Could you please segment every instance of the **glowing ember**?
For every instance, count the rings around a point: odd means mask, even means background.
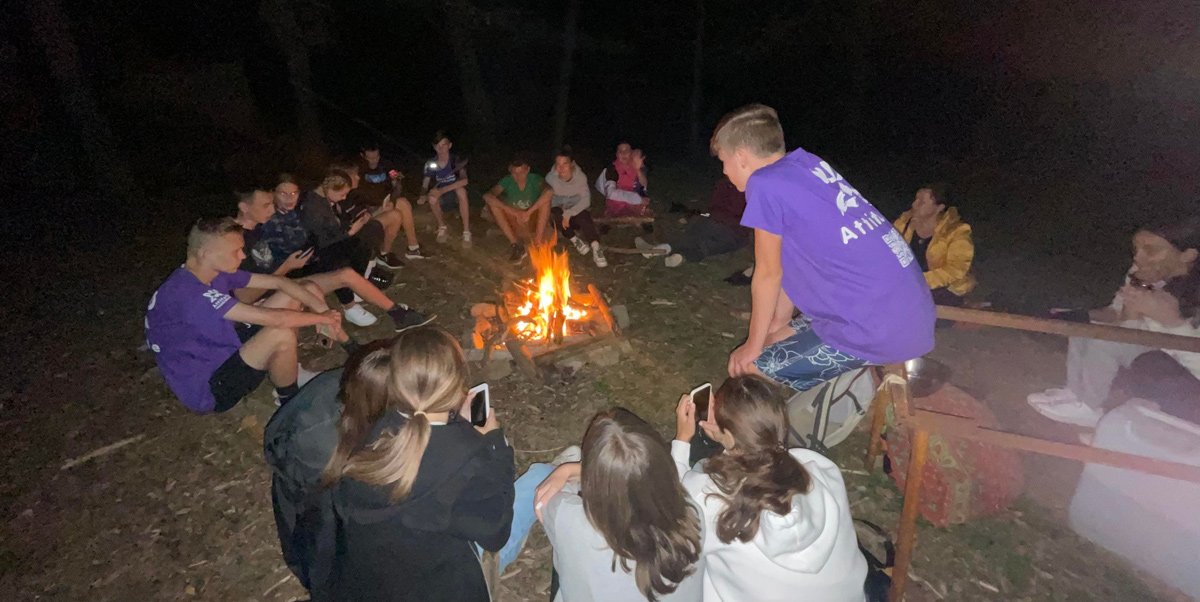
[[[561,339],[569,334],[570,323],[587,319],[588,311],[571,302],[570,281],[570,272],[567,252],[558,252],[552,241],[529,247],[529,254],[534,271],[535,277],[517,283],[517,300],[510,305],[512,334],[526,342],[547,342],[556,338]]]

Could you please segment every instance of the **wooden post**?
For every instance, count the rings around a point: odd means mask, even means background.
[[[890,388],[883,385],[882,378],[871,404],[870,433],[865,460],[865,469],[872,472],[875,468],[879,457],[882,452],[883,444],[882,434],[885,423],[887,407],[891,403]],[[882,370],[874,370],[877,376],[882,374]]]
[[[598,310],[603,320],[610,332],[619,333],[620,329],[615,320],[607,303],[604,299],[600,292],[594,284],[588,283],[588,291],[593,299],[593,304]]]
[[[908,578],[908,572],[915,544],[916,524],[919,513],[921,486],[928,453],[929,431],[917,425],[913,430],[912,445],[907,473],[903,503],[896,542],[895,566],[892,573],[892,583],[888,599],[892,602],[902,602]]]

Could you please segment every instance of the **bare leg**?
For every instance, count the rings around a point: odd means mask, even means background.
[[[265,327],[257,333],[239,349],[239,355],[246,364],[258,370],[266,370],[273,385],[277,388],[283,388],[296,384],[298,374],[297,339],[295,331],[289,328]]]
[[[544,241],[546,226],[549,220],[550,208],[549,203],[545,203],[534,212],[535,227],[534,242],[540,242]]]
[[[437,223],[437,227],[441,229],[446,227],[442,210],[440,204],[440,199],[433,196],[432,194],[427,197],[428,203]]]
[[[390,210],[381,213],[375,216],[374,220],[378,221],[383,227],[384,231],[383,248],[379,250],[380,254],[390,252],[395,239],[401,227],[403,219],[402,215],[398,211]]]
[[[454,190],[458,200],[458,202],[462,222],[463,232],[470,232],[469,223],[470,220],[468,196],[465,187]]]
[[[488,199],[486,201],[497,224],[511,244],[517,244],[518,240],[510,223],[511,217],[508,212],[507,206],[501,202]]]
[[[307,277],[304,281],[316,284],[323,291],[331,291],[343,288],[349,288],[364,300],[386,311],[394,307],[395,303],[368,280],[350,268],[343,268],[338,270],[314,275]]]
[[[415,224],[412,205],[405,197],[397,197],[394,201],[394,210],[401,215],[407,244],[410,248],[418,246],[418,241],[415,228]]]

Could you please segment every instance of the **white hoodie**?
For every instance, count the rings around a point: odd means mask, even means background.
[[[684,476],[683,483],[690,496],[704,511],[705,520],[703,550],[706,567],[704,578],[704,601],[709,602],[758,602],[808,600],[827,602],[861,602],[865,600],[864,585],[868,566],[858,546],[843,477],[835,463],[815,452],[804,449],[792,449],[788,452],[801,463],[811,476],[812,485],[809,493],[794,495],[790,511],[786,516],[764,511],[760,518],[759,529],[752,541],[744,543],[736,539],[724,544],[717,537],[716,519],[725,508],[724,500],[711,494],[720,492],[699,464]],[[687,453],[687,445],[673,445],[672,454]]]

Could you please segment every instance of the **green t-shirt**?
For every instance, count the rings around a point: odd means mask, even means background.
[[[541,192],[544,179],[541,175],[530,173],[527,177],[526,185],[523,190],[518,187],[517,183],[511,174],[501,179],[498,184],[503,190],[503,200],[509,205],[519,209],[527,209],[535,203]]]

